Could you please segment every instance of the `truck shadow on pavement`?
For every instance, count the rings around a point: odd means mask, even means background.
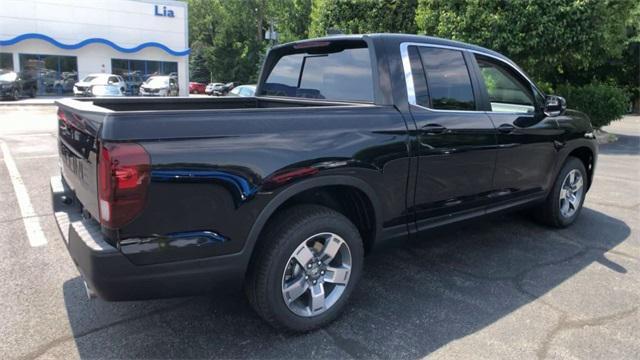
[[[520,213],[497,215],[427,233],[418,239],[402,241],[379,248],[366,259],[363,277],[344,314],[327,328],[306,334],[288,334],[275,331],[258,318],[240,293],[222,294],[213,296],[137,302],[115,303],[86,299],[81,279],[75,278],[64,283],[64,293],[68,316],[79,355],[83,358],[297,358],[302,356],[318,358],[417,358],[425,356],[454,341],[484,328],[532,303],[591,264],[598,263],[618,274],[626,273],[625,267],[605,257],[605,253],[629,237],[630,229],[624,222],[585,207],[578,221],[570,228],[562,230],[549,229],[536,224]],[[524,318],[514,315],[517,321],[525,321],[537,315],[529,311]]]

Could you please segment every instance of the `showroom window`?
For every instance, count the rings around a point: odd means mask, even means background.
[[[37,95],[61,95],[72,92],[73,86],[78,80],[77,65],[77,58],[72,56],[38,55],[40,54],[19,54],[20,64],[20,69],[23,78],[36,80],[37,86]]]
[[[112,59],[112,72],[117,75],[121,75],[127,84],[127,94],[137,95],[140,85],[151,76],[158,75],[173,75],[177,76],[177,62],[150,61],[144,60],[118,59]]]
[[[0,70],[13,70],[13,57],[12,53],[0,53]]]

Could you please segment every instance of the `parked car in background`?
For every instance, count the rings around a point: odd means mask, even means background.
[[[178,96],[179,92],[177,78],[172,76],[152,76],[145,81],[140,87],[140,96]]]
[[[215,87],[225,85],[221,83],[210,83],[206,86],[205,90],[205,94],[209,95],[213,95],[214,89]]]
[[[192,94],[205,94],[206,88],[205,84],[196,82],[190,82],[189,85],[189,93]]]
[[[217,96],[225,96],[234,88],[240,84],[237,82],[230,82],[224,84],[220,86],[214,87],[213,95]]]
[[[223,83],[216,83],[212,88],[212,94],[210,95],[217,96],[221,96],[226,95],[225,88],[225,84]]]
[[[78,82],[78,75],[76,71],[72,71],[70,72],[62,72],[59,79],[55,81],[53,86],[55,91],[58,95],[69,92],[72,92],[74,84]]]
[[[233,96],[250,97],[255,95],[256,85],[241,85],[234,88],[230,91],[229,90],[228,96]]]
[[[35,79],[29,78],[24,78],[21,73],[5,70],[0,70],[0,97],[16,100],[23,96],[35,97],[37,89],[37,83]]]
[[[84,96],[91,95],[86,92],[91,86],[98,85],[110,85],[117,86],[123,94],[126,92],[127,85],[124,79],[120,75],[100,73],[96,73],[94,74],[90,74],[77,83],[73,87],[73,91],[74,95],[79,96]]]
[[[112,85],[108,84],[104,85],[100,84],[92,85],[87,89],[85,96],[98,97],[116,97],[125,96],[125,94],[118,85]]]

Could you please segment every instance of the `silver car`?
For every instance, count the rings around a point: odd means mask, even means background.
[[[176,78],[171,76],[153,76],[148,79],[140,86],[139,95],[144,96],[178,96],[179,90]]]

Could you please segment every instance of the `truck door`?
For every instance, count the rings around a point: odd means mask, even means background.
[[[473,62],[472,55],[466,51],[424,44],[403,46],[402,51],[410,108],[417,130],[412,138],[412,148],[418,159],[418,167],[415,187],[414,212],[418,231],[483,211],[493,191],[493,177],[496,160],[496,131],[491,120],[485,112],[479,109],[480,102],[477,82],[472,81],[473,68],[468,64]]]
[[[553,171],[557,154],[556,146],[562,146],[561,134],[555,119],[546,116],[543,112],[544,98],[524,76],[515,68],[501,60],[478,54],[474,54],[479,70],[480,90],[487,95],[483,97],[489,101],[487,115],[492,119],[498,131],[497,139],[499,147],[494,178],[494,186],[497,191],[495,201],[514,200],[543,194],[550,184],[554,176]]]

